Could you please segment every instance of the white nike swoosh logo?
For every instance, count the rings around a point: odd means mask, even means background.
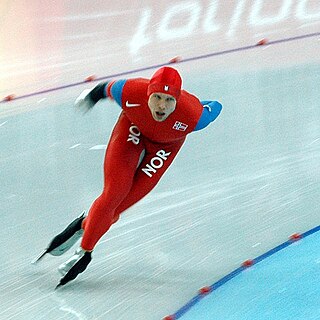
[[[129,101],[126,101],[126,107],[136,107],[141,105],[139,104],[133,103],[129,103]]]

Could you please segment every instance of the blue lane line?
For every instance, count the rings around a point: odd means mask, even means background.
[[[173,319],[178,319],[184,315],[191,308],[195,305],[203,298],[208,295],[199,293],[186,304],[177,311],[172,315]],[[214,290],[218,289],[221,286],[228,282],[247,268],[246,266],[241,266],[219,280],[210,286],[209,285],[210,290],[208,294]],[[290,245],[296,241],[290,239],[289,240],[281,244],[261,255],[253,259],[253,263],[256,264],[267,258]],[[306,232],[301,234],[301,238],[305,238],[308,236],[320,231],[320,225],[319,225]]]
[[[227,275],[225,276],[209,287],[211,291],[215,290],[221,286],[229,281],[243,271],[246,268],[241,266]],[[203,294],[199,294],[193,298],[185,305],[181,308],[173,315],[175,320],[179,318],[200,301],[204,296]]]
[[[211,57],[223,55],[253,49],[259,47],[259,45],[255,44],[253,45],[247,46],[226,50],[221,51],[198,56],[187,58],[175,63],[175,64],[188,62],[202,59],[206,59]],[[104,80],[108,80],[120,77],[147,70],[159,68],[166,65],[171,64],[169,61],[165,63],[159,64],[123,72],[109,75],[97,78],[89,82],[95,82]],[[73,83],[51,88],[19,96],[15,96],[13,100],[23,99],[38,95],[52,92],[65,89],[82,85],[90,81],[83,80],[85,81],[77,82]],[[315,32],[317,33],[313,33],[276,40],[270,41],[265,44],[269,46],[293,41],[295,41],[320,36],[320,32]],[[5,103],[10,101],[3,99],[0,103]]]

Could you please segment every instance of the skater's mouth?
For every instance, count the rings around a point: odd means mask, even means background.
[[[165,114],[166,113],[157,111],[156,114],[157,116],[161,117],[165,115]]]

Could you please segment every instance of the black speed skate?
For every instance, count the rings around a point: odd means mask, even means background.
[[[82,237],[83,233],[83,229],[81,228],[82,222],[86,216],[84,211],[80,216],[70,223],[61,233],[54,237],[47,247],[37,258],[32,261],[33,264],[37,263],[40,260],[48,253],[54,256],[59,256],[67,251]]]
[[[67,260],[67,261],[59,266],[58,270],[62,275],[63,276],[60,280],[59,284],[56,287],[56,289],[61,286],[64,285],[70,281],[74,280],[76,277],[86,269],[92,258],[91,256],[91,252],[83,250],[80,246],[75,252],[73,256]]]

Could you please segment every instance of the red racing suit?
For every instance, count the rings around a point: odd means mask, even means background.
[[[108,83],[105,90],[106,97],[112,98],[122,107],[122,111],[113,131],[106,151],[104,163],[104,186],[101,194],[93,203],[86,218],[83,223],[84,233],[80,246],[85,250],[91,251],[99,240],[108,230],[112,224],[118,220],[120,214],[141,199],[153,189],[171,164],[186,139],[187,134],[203,128],[215,119],[221,111],[221,104],[215,101],[206,101],[205,106],[193,95],[183,90],[173,113],[162,123],[154,120],[148,106],[147,88],[149,83],[149,79],[137,78],[139,79],[124,80]]]

